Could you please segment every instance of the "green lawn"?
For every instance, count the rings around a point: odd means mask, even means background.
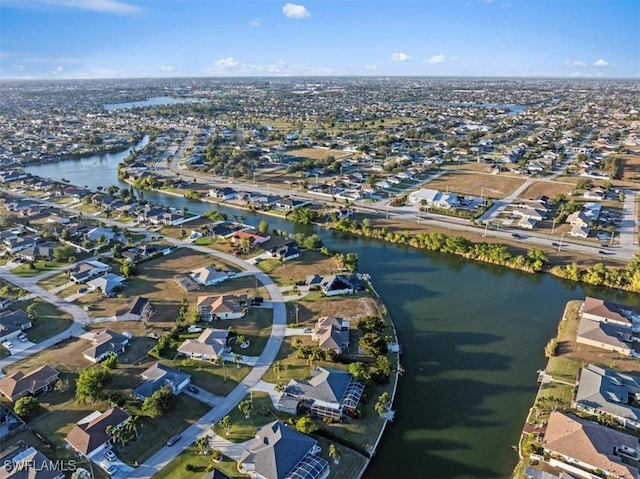
[[[228,435],[224,429],[217,425],[213,429],[216,434],[232,442],[239,443],[252,439],[255,435],[259,427],[278,419],[284,421],[292,416],[291,415],[275,410],[271,401],[267,393],[255,392],[253,395],[253,409],[248,419],[236,406],[229,415],[231,427]],[[252,396],[248,395],[243,399],[248,399]]]
[[[581,368],[581,363],[561,356],[554,356],[549,359],[546,370],[547,374],[551,375],[553,378],[569,382],[575,382],[578,374]]]
[[[32,302],[37,305],[36,308],[37,319],[33,321],[33,327],[27,331],[28,338],[33,342],[37,343],[49,338],[63,331],[69,327],[72,319],[70,315],[62,312],[54,306],[39,299],[24,301],[14,303],[9,307],[13,310],[25,309]]]
[[[48,291],[60,286],[64,285],[70,281],[68,276],[65,272],[61,272],[61,273],[48,277],[38,282],[37,284],[42,287]]]
[[[318,455],[326,460],[330,465],[331,473],[330,478],[349,478],[360,477],[360,473],[363,469],[367,460],[365,456],[347,447],[338,444],[320,436],[314,435],[314,439],[318,440],[318,444],[322,450]],[[328,454],[329,447],[332,443],[337,446],[341,454],[339,463],[335,464]]]
[[[249,347],[242,349],[234,340],[231,344],[233,353],[249,356],[259,356],[262,352],[270,336],[273,319],[273,313],[272,309],[255,308],[250,308],[245,318],[234,320],[232,326],[239,335],[243,335],[250,343]]]
[[[281,260],[274,258],[266,258],[268,259],[263,259],[257,263],[258,268],[262,270],[263,272],[268,273],[274,269],[282,264]]]
[[[210,458],[210,454],[200,454],[198,449],[194,446],[190,446],[180,453],[180,454],[158,473],[154,475],[154,479],[199,479],[204,476],[208,465],[213,464]],[[236,462],[226,457],[221,463],[215,465],[215,467],[223,472],[233,479],[239,479],[249,477],[239,473],[237,469]],[[190,472],[186,470],[187,463],[193,465],[195,470]]]
[[[127,443],[124,447],[116,443],[115,450],[116,454],[125,462],[132,465],[136,462],[141,463],[162,447],[168,438],[184,430],[209,411],[209,407],[197,400],[183,394],[176,397],[171,411],[161,417],[154,419],[141,415],[140,403],[133,403],[128,405],[128,412],[133,415],[139,415],[139,438]]]
[[[19,276],[24,277],[31,277],[36,276],[49,271],[69,265],[69,263],[65,262],[48,261],[40,260],[33,263],[24,263],[14,268],[11,272]]]
[[[200,361],[187,358],[179,358],[174,361],[162,361],[191,375],[192,382],[199,387],[216,395],[225,396],[230,393],[251,370],[248,366],[241,365],[238,367],[231,363],[227,363],[223,366],[218,366],[208,361]]]

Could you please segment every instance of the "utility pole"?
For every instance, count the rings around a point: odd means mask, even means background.
[[[561,235],[561,237],[560,242],[558,248],[558,252],[560,252],[562,245],[564,234],[563,232]]]

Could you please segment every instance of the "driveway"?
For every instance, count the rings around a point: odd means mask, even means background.
[[[213,408],[217,406],[224,398],[220,396],[215,395],[201,388],[197,388],[199,392],[197,393],[192,392],[187,389],[184,390],[183,393]]]

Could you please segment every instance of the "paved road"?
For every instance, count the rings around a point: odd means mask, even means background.
[[[85,311],[80,307],[67,302],[36,284],[42,277],[47,276],[47,274],[31,277],[20,277],[3,268],[0,268],[0,278],[15,284],[21,288],[51,304],[73,317],[73,322],[66,330],[31,347],[17,352],[6,358],[0,360],[0,377],[2,374],[2,370],[7,366],[37,353],[73,336],[79,336],[84,333],[83,325],[89,322],[89,317]]]
[[[224,259],[242,269],[255,275],[269,293],[273,310],[273,325],[271,334],[263,351],[257,361],[256,365],[244,379],[230,394],[218,401],[215,407],[182,433],[182,438],[172,446],[165,446],[127,476],[133,478],[150,478],[179,454],[183,449],[191,444],[200,436],[213,435],[211,425],[219,421],[233,409],[246,396],[250,389],[257,385],[275,359],[284,338],[286,329],[286,309],[283,296],[278,286],[264,273],[255,266],[232,255],[215,251],[203,246],[194,245],[186,241],[167,238],[165,239],[178,246],[188,248]],[[217,448],[233,457],[237,454],[236,448],[241,451],[241,446],[235,445],[229,450],[221,443]]]

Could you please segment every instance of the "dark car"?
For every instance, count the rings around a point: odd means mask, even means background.
[[[199,389],[195,386],[191,385],[187,387],[187,390],[195,394],[197,394],[199,393]]]
[[[88,290],[89,289],[85,287],[81,287],[80,289],[79,287],[78,293],[86,293]]]
[[[253,306],[257,306],[262,304],[264,301],[265,300],[261,297],[255,297],[250,300],[250,304]]]
[[[512,237],[518,239],[522,237],[523,236],[518,233],[514,233],[513,232]]]

